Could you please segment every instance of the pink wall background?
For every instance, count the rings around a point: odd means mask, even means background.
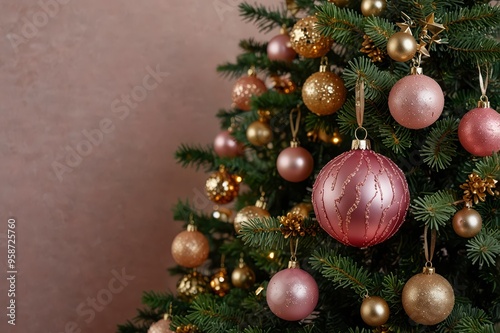
[[[233,0],[194,1],[72,0],[3,0],[0,15],[0,216],[0,276],[0,332],[114,332],[117,325],[134,316],[143,290],[164,290],[175,285],[175,280],[169,279],[166,268],[171,265],[170,242],[180,229],[179,224],[172,221],[171,206],[180,198],[194,198],[196,191],[203,191],[205,174],[183,169],[174,163],[173,152],[180,143],[210,143],[220,129],[214,116],[219,107],[229,107],[232,82],[224,80],[215,73],[215,65],[235,58],[239,38],[257,35],[253,26],[241,23]],[[11,216],[16,219],[17,253],[16,326],[7,325],[6,241],[7,221]],[[109,304],[95,306],[95,310],[89,305],[95,297]],[[149,73],[157,67],[162,73],[155,82]],[[124,273],[129,277],[118,281],[115,276]],[[126,105],[126,95],[131,95],[131,106]]]

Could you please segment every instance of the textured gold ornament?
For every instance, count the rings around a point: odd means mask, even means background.
[[[386,323],[389,318],[390,312],[389,307],[387,303],[383,298],[376,296],[369,296],[364,299],[360,308],[360,312],[362,320],[368,325],[373,326],[380,326]]]
[[[208,278],[204,276],[198,272],[194,271],[191,273],[187,274],[177,282],[177,290],[180,298],[184,301],[190,302],[197,296],[201,294],[207,293],[209,290],[209,285]]]
[[[291,208],[289,212],[293,214],[297,214],[303,216],[301,217],[305,218],[309,217],[309,213],[312,211],[313,207],[311,203],[307,203],[303,202],[295,205]]]
[[[382,62],[385,56],[385,53],[379,48],[375,46],[373,41],[369,36],[365,34],[363,37],[364,41],[363,40],[362,46],[360,50],[363,53],[367,54],[367,55],[374,63],[378,62]]]
[[[361,5],[361,10],[363,15],[366,16],[380,16],[386,8],[387,5],[386,0],[362,0]]]
[[[334,73],[327,70],[327,65],[322,64],[319,72],[312,74],[305,82],[302,88],[302,98],[305,104],[310,111],[320,116],[329,115],[334,113],[340,109],[344,103],[347,95],[347,90],[342,79]]]
[[[224,166],[220,166],[219,171],[212,173],[207,180],[205,187],[206,193],[209,199],[214,202],[218,204],[225,204],[231,202],[238,195],[239,189],[239,184],[241,181],[241,177],[231,174],[226,171]]]
[[[434,268],[430,267],[424,267],[423,272],[414,276],[408,280],[403,289],[402,294],[402,302],[404,310],[412,320],[420,324],[427,325],[434,325],[446,319],[453,309],[455,299],[452,286],[445,278],[435,272]]]
[[[197,326],[190,324],[186,325],[184,325],[177,327],[176,332],[177,333],[197,333],[199,332],[199,328],[198,330]]]
[[[455,232],[460,236],[466,238],[470,238],[475,236],[481,231],[482,225],[482,218],[480,214],[475,210],[468,207],[464,207],[455,214],[452,220],[452,225]]]
[[[272,82],[272,88],[276,90],[278,92],[284,94],[289,94],[294,92],[297,88],[296,84],[289,78],[285,76],[273,75],[270,78]]]
[[[229,277],[227,271],[224,267],[221,267],[212,277],[210,281],[210,286],[212,290],[212,292],[219,296],[223,297],[224,296],[230,291],[230,286]]]
[[[203,264],[208,257],[209,253],[209,243],[207,238],[203,234],[196,230],[195,226],[189,223],[187,230],[183,231],[176,236],[172,242],[171,251],[172,256],[176,263],[184,267],[193,268]]]
[[[476,173],[469,174],[467,182],[463,183],[460,187],[464,192],[463,199],[468,206],[472,206],[472,202],[477,205],[479,201],[484,202],[488,193],[493,196],[498,195],[498,191],[495,191],[496,185],[498,181],[490,177],[483,179]]]
[[[323,36],[316,30],[317,20],[316,16],[309,16],[300,20],[295,24],[290,33],[290,40],[292,48],[300,55],[306,58],[318,58],[324,56],[331,48],[333,44],[333,40],[327,37]]]
[[[234,227],[236,232],[238,233],[241,231],[241,227],[247,222],[252,219],[270,217],[270,213],[266,209],[266,202],[264,197],[261,197],[254,206],[249,206],[245,207],[239,211],[236,215],[234,219]]]
[[[415,55],[417,51],[417,44],[414,38],[410,33],[401,32],[397,32],[388,39],[387,46],[387,53],[393,60],[401,62],[405,62],[412,59]]]
[[[231,275],[231,281],[234,287],[243,289],[247,289],[251,287],[255,282],[255,278],[256,280],[255,274],[251,268],[247,266],[242,258],[241,258],[238,266],[233,271]]]

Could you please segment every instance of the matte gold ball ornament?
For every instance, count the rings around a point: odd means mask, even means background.
[[[405,62],[412,59],[415,55],[417,51],[417,44],[415,38],[409,33],[401,31],[395,33],[388,39],[387,46],[387,53],[393,60],[401,62]]]
[[[249,220],[253,219],[260,218],[270,217],[270,213],[266,209],[266,201],[263,194],[260,199],[256,201],[255,206],[247,206],[240,210],[236,215],[234,219],[234,226],[236,233],[240,233],[242,226],[246,224]]]
[[[225,167],[222,164],[219,168],[219,170],[211,174],[207,180],[205,186],[206,193],[208,198],[212,201],[218,204],[226,204],[234,200],[238,194],[239,190],[239,185],[242,180],[240,176],[233,175],[226,171]]]
[[[246,133],[247,138],[250,143],[255,146],[265,146],[273,140],[273,131],[269,123],[269,111],[259,111],[259,120],[252,123],[248,127]]]
[[[299,215],[305,218],[309,217],[309,213],[312,211],[313,207],[311,203],[307,203],[303,202],[295,205],[290,209],[290,213]]]
[[[376,296],[366,296],[363,301],[360,308],[360,312],[362,320],[368,325],[373,326],[380,326],[386,323],[389,318],[390,312],[389,307],[387,303],[383,298]]]
[[[455,214],[452,220],[452,225],[455,233],[461,237],[468,238],[474,237],[481,231],[482,227],[482,218],[480,214],[475,210],[468,207],[464,207]]]
[[[193,268],[203,264],[209,255],[209,243],[207,238],[200,232],[196,230],[196,228],[193,224],[189,224],[186,230],[178,234],[174,239],[171,246],[172,257],[176,263],[184,267]]]
[[[320,71],[311,75],[305,82],[302,88],[302,98],[305,104],[310,111],[320,116],[329,115],[334,113],[340,109],[346,100],[347,90],[342,79],[336,74],[328,70],[328,63],[326,58],[324,58],[320,67]]]
[[[324,56],[331,48],[333,44],[333,40],[320,34],[317,29],[317,20],[316,16],[309,16],[299,20],[292,29],[290,33],[290,42],[293,49],[300,55],[306,58],[318,58]]]
[[[251,268],[247,266],[242,257],[240,259],[238,266],[233,271],[231,275],[231,281],[234,287],[244,289],[249,289],[255,282],[256,277],[255,274]]]
[[[380,16],[386,8],[387,4],[386,0],[362,0],[361,5],[361,11],[364,16]]]
[[[178,295],[181,300],[189,302],[199,295],[209,292],[209,285],[208,278],[196,271],[187,274],[178,281],[177,286]]]
[[[434,267],[424,267],[423,272],[416,275],[409,279],[405,285],[402,292],[402,303],[405,311],[411,319],[417,323],[424,325],[434,325],[446,319],[453,309],[455,299],[453,289],[449,282],[443,277],[435,272]]]

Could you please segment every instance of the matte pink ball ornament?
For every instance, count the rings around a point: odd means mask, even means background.
[[[298,145],[296,141],[292,141],[290,146],[279,153],[277,160],[277,170],[281,177],[290,182],[299,182],[303,181],[309,177],[313,170],[314,163],[313,158],[308,150]]]
[[[288,62],[292,62],[296,58],[297,54],[291,46],[290,37],[286,31],[286,30],[282,29],[279,35],[272,38],[269,42],[267,46],[267,53],[269,60],[281,61]]]
[[[466,113],[459,123],[458,132],[459,141],[466,151],[476,156],[491,156],[493,152],[500,151],[500,113],[490,107],[490,103],[487,100],[478,102],[478,107]]]
[[[338,156],[326,164],[320,172],[313,186],[312,201],[316,217],[321,227],[331,236],[343,244],[361,248],[376,245],[388,239],[396,233],[404,221],[406,213],[409,207],[410,198],[407,182],[401,169],[390,159],[371,150],[368,140],[354,140],[352,149]]]
[[[289,268],[283,270],[275,274],[269,282],[266,292],[266,297],[267,303],[271,311],[279,318],[289,321],[298,321],[306,318],[312,313],[318,302],[319,294],[319,290],[316,282],[312,276],[307,272],[299,268],[297,261],[289,261]]]
[[[247,111],[251,110],[250,99],[254,96],[258,96],[262,94],[267,91],[267,87],[263,81],[257,77],[253,69],[250,69],[247,76],[238,79],[233,88],[232,95],[232,99],[234,103],[238,108],[242,110]]]
[[[442,90],[438,83],[433,79],[423,74],[420,67],[412,68],[412,74],[401,79],[392,87],[388,99],[389,109],[392,116],[400,125],[410,129],[421,129],[431,125],[441,116],[444,106],[444,95]]]
[[[214,149],[217,155],[222,158],[226,157],[230,158],[239,156],[243,154],[243,150],[244,148],[243,144],[239,142],[234,138],[229,130],[225,130],[227,131],[223,131],[216,136],[214,140]]]

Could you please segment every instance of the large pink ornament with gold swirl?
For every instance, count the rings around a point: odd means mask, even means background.
[[[369,149],[353,149],[338,156],[325,165],[319,174],[313,186],[312,201],[316,217],[321,227],[331,236],[343,244],[358,247],[367,247],[383,242],[395,234],[404,221],[410,200],[407,182],[401,169],[390,159]]]

